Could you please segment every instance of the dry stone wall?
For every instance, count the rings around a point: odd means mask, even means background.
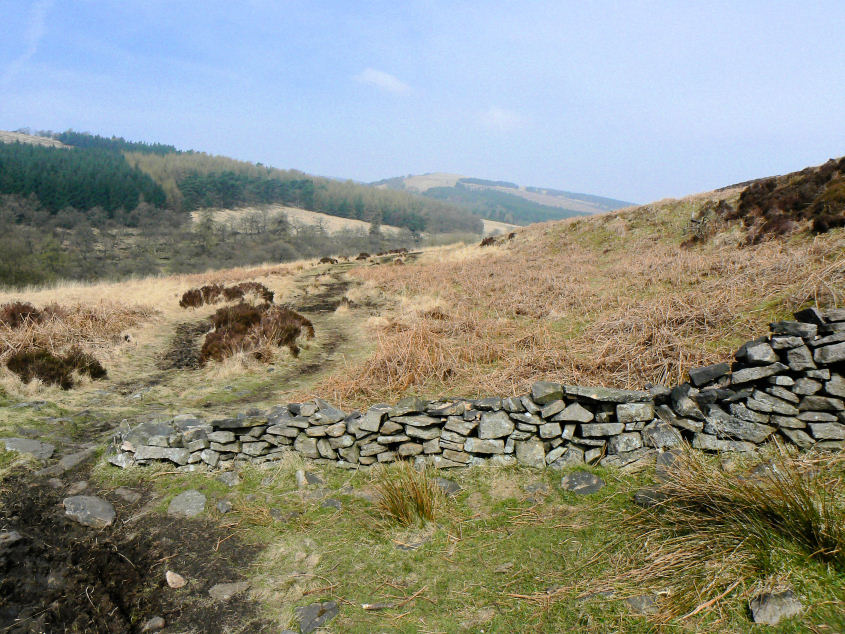
[[[428,401],[410,396],[393,405],[376,404],[364,412],[345,412],[320,399],[278,406],[267,412],[253,411],[232,418],[205,421],[191,415],[143,423],[118,434],[108,460],[119,467],[166,460],[186,470],[227,467],[239,462],[261,463],[276,460],[291,450],[313,460],[331,461],[348,468],[405,460],[437,467],[461,467],[485,462],[559,468],[586,463],[623,467],[649,459],[686,441],[697,449],[715,452],[749,452],[775,440],[804,449],[843,450],[845,432],[845,308],[822,313],[811,308],[795,314],[795,320],[770,324],[770,335],[746,343],[736,352],[734,364],[722,363],[689,371],[689,382],[673,387],[656,386],[646,391],[567,385],[541,380],[524,396]]]

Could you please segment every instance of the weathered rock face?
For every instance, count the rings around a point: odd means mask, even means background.
[[[278,406],[263,414],[253,413],[207,422],[190,415],[143,423],[117,437],[107,461],[120,467],[166,460],[182,470],[216,468],[229,469],[237,462],[259,463],[276,460],[291,450],[311,459],[350,467],[404,460],[440,468],[467,466],[484,459],[500,463],[559,469],[585,463],[625,466],[653,459],[657,454],[688,442],[700,450],[720,452],[747,452],[774,440],[807,449],[841,450],[845,444],[845,311],[811,311],[796,313],[797,321],[771,324],[772,335],[742,345],[732,366],[725,363],[690,370],[690,383],[641,391],[568,385],[544,380],[534,384],[527,395],[430,401],[411,396],[394,405],[376,404],[363,413],[345,413],[322,399]],[[44,457],[53,449],[36,441],[4,438],[7,447]]]

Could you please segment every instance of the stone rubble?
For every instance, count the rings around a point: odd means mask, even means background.
[[[796,320],[770,324],[771,334],[743,345],[735,354],[735,361],[689,370],[690,382],[670,388],[657,386],[645,391],[566,385],[550,381],[535,382],[528,395],[428,401],[415,397],[404,398],[394,405],[376,404],[364,412],[344,412],[322,399],[277,406],[266,412],[253,411],[209,422],[189,414],[142,423],[117,435],[107,460],[120,468],[166,460],[181,470],[218,469],[229,473],[241,462],[257,464],[277,460],[292,450],[316,462],[331,462],[348,469],[409,459],[419,466],[445,468],[470,466],[484,461],[561,469],[588,463],[620,467],[636,466],[686,442],[698,449],[715,452],[752,452],[765,443],[774,442],[838,452],[845,446],[845,311],[804,310],[796,314]],[[311,485],[301,473],[300,487]]]

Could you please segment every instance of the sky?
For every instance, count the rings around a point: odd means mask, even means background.
[[[828,1],[521,1],[213,0],[0,0],[0,129],[75,130],[169,144],[283,168],[367,182],[400,175],[445,172],[608,196],[636,203],[681,196],[763,176],[789,172],[845,154],[845,1]]]

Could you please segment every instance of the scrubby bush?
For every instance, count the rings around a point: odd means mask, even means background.
[[[251,293],[270,305],[274,299],[274,293],[261,283],[251,281],[247,281],[228,287],[218,284],[206,285],[199,288],[190,289],[183,294],[178,305],[183,308],[195,308],[207,304],[213,304],[222,301],[228,301],[243,300],[247,294]]]
[[[29,348],[11,355],[7,361],[7,368],[20,377],[23,382],[27,383],[34,379],[38,379],[47,384],[58,385],[66,391],[74,386],[73,373],[87,374],[93,379],[105,378],[108,374],[101,364],[91,355],[76,348],[71,349],[68,354],[63,357],[55,355],[48,350],[33,348]]]
[[[302,334],[309,339],[314,337],[313,325],[307,318],[287,308],[266,304],[256,306],[242,302],[236,305],[222,308],[210,317],[214,330],[207,334],[200,353],[200,362],[204,364],[211,360],[220,361],[240,351],[252,351],[256,358],[267,360],[275,347],[287,347],[294,356],[298,356],[299,348],[296,342]]]
[[[0,324],[4,325],[12,329],[16,329],[27,323],[38,323],[42,321],[43,317],[43,313],[32,305],[24,302],[17,301],[0,306]]]

